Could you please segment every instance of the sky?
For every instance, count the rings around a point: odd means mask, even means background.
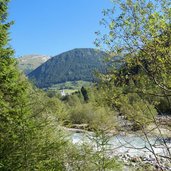
[[[25,55],[32,54],[38,54],[45,55],[54,56],[66,51],[76,48],[93,48],[94,46],[93,42],[97,36],[93,33],[101,28],[100,27],[99,22],[102,17],[102,10],[108,8],[112,6],[110,0],[11,0],[9,7],[9,20],[14,20],[15,24],[11,27],[10,34],[11,41],[10,44],[15,50],[16,52],[15,56],[18,57]]]

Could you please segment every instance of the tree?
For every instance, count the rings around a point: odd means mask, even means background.
[[[112,64],[115,61],[113,56],[120,56],[122,60],[120,69],[116,68],[114,64],[109,70],[107,74],[101,76],[102,80],[102,88],[106,92],[104,97],[109,104],[114,108],[119,110],[121,114],[125,113],[127,114],[126,118],[139,125],[148,140],[147,130],[145,128],[147,123],[153,122],[159,130],[161,138],[163,134],[160,130],[160,124],[158,124],[154,114],[154,105],[160,114],[162,112],[158,106],[158,105],[163,98],[167,104],[168,108],[171,108],[170,97],[171,84],[170,80],[171,72],[171,66],[170,62],[171,56],[171,2],[167,0],[158,1],[158,0],[151,1],[147,0],[123,0],[125,1],[117,0],[116,1],[112,1],[114,5],[114,9],[108,9],[103,11],[104,17],[100,23],[106,27],[105,33],[97,32],[98,37],[95,41],[96,45],[105,49],[109,54],[109,59]],[[162,146],[167,149],[168,154],[165,158],[171,159],[170,150],[166,144]],[[153,150],[153,146],[151,150],[158,162],[158,157]]]
[[[62,130],[58,129],[58,120],[62,119],[65,110],[60,101],[53,98],[49,99],[45,93],[33,87],[21,73],[17,70],[15,58],[13,58],[14,50],[8,45],[9,39],[9,34],[8,32],[12,22],[8,23],[7,20],[7,12],[9,0],[0,0],[0,170],[6,171],[7,170],[21,171],[34,170],[67,170],[68,164],[67,153],[73,153],[72,145],[68,143],[66,136],[64,136]],[[67,150],[71,148],[71,151]]]
[[[84,98],[84,100],[86,103],[89,99],[87,91],[83,86],[81,89],[81,92]]]
[[[12,168],[18,161],[18,156],[22,150],[22,158],[20,158],[20,164],[23,163],[23,169],[27,164],[25,158],[26,154],[24,150],[26,147],[25,143],[27,138],[25,134],[28,130],[28,122],[25,121],[29,113],[29,111],[26,105],[29,101],[28,94],[29,89],[28,83],[25,78],[25,77],[20,74],[16,67],[16,62],[13,56],[15,51],[8,45],[9,39],[9,29],[13,22],[7,22],[7,14],[8,4],[9,0],[0,1],[0,122],[1,120],[0,129],[0,152],[1,150],[0,159],[0,165],[1,169],[8,170]]]
[[[148,1],[137,1],[127,0],[123,2],[119,0],[115,1],[113,10],[108,9],[103,11],[105,18],[102,19],[101,23],[104,24],[106,28],[109,28],[107,34],[96,33],[101,37],[95,41],[96,45],[99,46],[103,44],[110,53],[115,54],[115,56],[120,56],[125,59],[124,62],[126,63],[127,69],[132,67],[136,67],[144,73],[144,77],[148,79],[155,85],[165,92],[170,92],[170,55],[171,25],[170,21],[171,15],[171,5],[169,1],[165,0],[160,1],[156,0],[154,2]],[[128,78],[132,77],[132,74],[127,72],[122,75]],[[115,14],[116,8],[117,8],[119,15]]]
[[[78,148],[74,148],[63,133],[63,132],[58,126],[58,120],[63,120],[63,114],[65,111],[64,107],[58,99],[48,97],[45,93],[33,87],[21,73],[16,69],[16,62],[13,57],[14,53],[13,49],[8,45],[9,39],[8,31],[12,22],[8,23],[7,20],[7,12],[9,0],[0,0],[0,170],[6,171],[9,170],[17,171],[44,170],[73,170],[77,167],[78,171],[81,165],[82,170],[85,170],[83,158],[80,159],[79,156],[82,156],[82,151]],[[87,168],[90,168],[88,162],[86,163]],[[78,102],[79,99],[75,101]]]

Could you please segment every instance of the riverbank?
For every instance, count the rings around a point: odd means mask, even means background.
[[[117,134],[129,136],[136,135],[144,135],[144,133],[145,133],[150,137],[155,137],[153,136],[160,137],[171,139],[171,128],[170,128],[166,125],[160,125],[150,124],[145,130],[145,132],[142,132],[141,130],[134,131],[128,130],[114,130],[114,129],[106,131],[107,134],[114,135],[119,135]],[[94,133],[93,132],[92,130],[87,128],[89,126],[86,124],[75,124],[68,127],[64,127],[62,128],[66,131],[78,133],[86,133],[90,132]]]
[[[115,133],[108,132],[107,134],[111,138],[109,142],[110,146],[110,150],[108,150],[106,154],[112,157],[115,157],[123,163],[124,163],[125,170],[133,171],[138,169],[140,167],[144,169],[145,170],[151,171],[158,170],[171,171],[171,159],[166,154],[166,147],[164,143],[163,142],[164,139],[162,138],[166,138],[171,134],[167,134],[165,125],[163,125],[161,130],[158,132],[153,131],[156,129],[159,130],[159,128],[152,127],[152,124],[148,129],[149,131],[147,135],[148,136],[147,140],[142,131],[131,132],[127,131],[119,133],[112,131]],[[87,126],[85,125],[75,125],[75,128],[65,128],[65,130],[71,134],[73,143],[75,144],[79,144],[84,142],[87,138],[94,134],[94,133],[80,128]],[[167,141],[167,149],[168,147],[171,151],[171,142]],[[152,151],[153,149],[155,155],[153,155]],[[94,143],[92,142],[91,142],[91,146]],[[152,149],[151,149],[150,145],[152,145]],[[157,158],[156,160],[155,156],[156,154]],[[90,142],[90,138],[88,141]]]
[[[122,163],[123,163],[125,170],[123,171],[136,171],[141,168],[142,168],[143,171],[155,171],[160,170],[167,171],[171,171],[171,159],[167,158],[167,155],[163,157],[159,157],[164,155],[163,151],[164,149],[164,145],[163,148],[153,146],[155,141],[154,139],[149,138],[150,142],[153,147],[154,152],[155,155],[153,155],[150,148],[149,144],[148,143],[143,141],[143,138],[132,136],[134,135],[124,136],[118,135],[116,136],[111,138],[106,146],[106,156],[109,158],[116,158]],[[96,139],[89,137],[93,134],[89,132],[87,137],[86,133],[76,133],[72,134],[72,142],[75,144],[81,145],[82,143],[87,142],[96,149],[97,148]],[[168,146],[171,150],[171,144],[168,144]],[[154,158],[156,154],[156,156],[158,158]]]
[[[171,171],[171,163],[166,159],[164,159],[160,157],[157,158],[157,160],[151,155],[147,156],[133,157],[128,154],[122,154],[115,156],[118,157],[120,161],[124,163],[124,166],[125,170],[130,171],[136,170],[140,170],[141,168],[145,171],[155,171],[159,170],[166,171]]]

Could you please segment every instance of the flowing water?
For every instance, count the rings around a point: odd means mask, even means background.
[[[156,154],[165,155],[166,157],[167,153],[166,146],[161,139],[155,137],[151,137],[147,140],[145,137],[136,135],[126,135],[128,136],[122,135],[116,135],[118,136],[113,136],[109,138],[106,144],[106,148],[110,150],[110,154],[112,155],[123,154],[128,154],[131,156],[150,156],[154,151]],[[97,142],[101,140],[100,138],[94,138],[93,134],[91,133],[83,134],[85,133],[73,133],[71,136],[72,142],[75,144],[80,144],[84,142],[90,143],[92,145],[96,146]],[[171,142],[167,142],[167,147],[169,147],[171,151],[171,143]]]

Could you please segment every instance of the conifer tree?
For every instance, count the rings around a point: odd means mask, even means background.
[[[0,153],[0,170],[9,170],[13,163],[15,163],[19,154],[19,150],[24,147],[20,146],[25,143],[22,142],[24,134],[23,130],[25,126],[24,119],[27,116],[28,110],[24,105],[28,102],[27,83],[24,77],[20,73],[17,69],[16,65],[16,61],[13,57],[14,51],[9,45],[9,31],[10,27],[14,22],[7,22],[8,12],[7,14],[9,0],[1,0],[0,3]]]
[[[81,92],[84,98],[84,100],[86,103],[89,99],[87,91],[83,86],[81,89]]]

